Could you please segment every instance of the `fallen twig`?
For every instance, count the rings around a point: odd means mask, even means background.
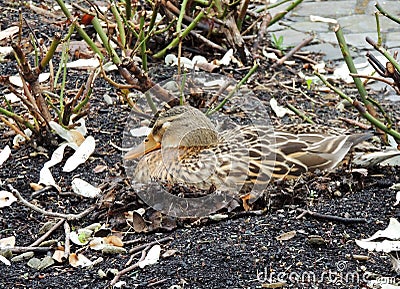
[[[257,38],[254,39],[253,48],[253,53],[256,53],[259,47],[260,40],[263,39],[266,32],[266,30],[270,21],[271,21],[272,17],[270,14],[271,13],[267,13],[263,12],[265,13],[262,17],[262,21],[260,27],[260,28],[257,34]]]
[[[55,224],[54,224],[52,228],[51,228],[39,238],[34,242],[27,247],[35,247],[41,244],[48,236],[62,225],[65,220],[66,219],[61,219]]]
[[[309,43],[314,39],[314,36],[311,36],[307,38],[300,43],[286,54],[273,65],[273,67],[279,65],[281,65],[291,57],[299,50],[303,47],[307,45]]]
[[[23,198],[21,194],[9,184],[8,187],[10,190],[18,199],[20,201],[26,206],[35,211],[46,216],[52,217],[61,218],[68,220],[78,220],[84,217],[94,210],[96,206],[94,205],[93,205],[87,209],[78,214],[66,214],[51,212],[49,212],[34,205],[29,202]]]
[[[315,124],[316,123],[303,112],[299,110],[294,106],[288,103],[286,103],[287,108],[294,112],[297,115],[301,118],[302,118],[302,120],[311,124]]]
[[[151,246],[165,242],[171,241],[174,239],[171,237],[167,237],[156,240],[152,242],[135,247],[130,250],[129,249],[129,254],[133,254],[134,253],[142,250],[148,246]]]
[[[110,283],[110,285],[111,287],[116,284],[120,277],[129,272],[139,267],[139,262],[143,260],[145,260],[144,259],[146,255],[146,249],[147,247],[147,251],[150,247],[151,246],[147,246],[146,248],[142,250],[142,255],[139,261],[132,265],[118,272],[115,276]],[[106,288],[109,288],[107,285]]]
[[[326,214],[323,214],[300,208],[296,210],[301,213],[300,215],[296,217],[296,219],[300,219],[304,216],[309,215],[317,219],[320,219],[342,223],[364,223],[368,221],[364,218],[346,218],[338,216]]]
[[[167,281],[169,280],[166,278],[164,279],[163,279],[150,283],[147,284],[147,288],[148,287],[159,285],[166,282]]]
[[[339,119],[347,123],[352,125],[353,126],[357,126],[361,128],[366,130],[371,129],[371,126],[360,122],[352,119],[350,119],[343,117],[339,117]]]
[[[63,257],[67,260],[70,254],[70,236],[71,230],[69,225],[68,222],[65,222],[64,225],[65,236],[64,251],[64,255]]]
[[[7,248],[7,250],[9,250],[14,254],[18,254],[28,252],[47,252],[50,250],[55,249],[51,247],[36,247],[38,246],[33,247],[27,246],[28,247],[22,246],[17,246],[19,247]]]

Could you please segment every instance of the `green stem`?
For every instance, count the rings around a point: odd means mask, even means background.
[[[237,27],[239,31],[241,31],[243,24],[247,11],[250,1],[251,0],[244,0],[243,3],[243,4],[240,9],[239,15],[237,21]]]
[[[158,111],[156,106],[151,97],[150,91],[149,93],[148,90],[145,94],[146,100],[154,115],[157,111]]]
[[[400,19],[390,14],[383,9],[381,5],[377,2],[375,5],[375,6],[380,12],[383,15],[395,22],[399,24],[400,24]]]
[[[336,93],[343,99],[347,100],[353,107],[357,109],[361,116],[362,116],[367,120],[374,126],[388,134],[392,135],[395,139],[400,140],[400,133],[396,131],[391,128],[389,128],[383,123],[377,119],[368,112],[365,109],[358,101],[355,101],[348,96],[339,89],[335,87],[326,80],[322,75],[317,72],[313,72],[325,85],[331,89]]]
[[[116,21],[119,34],[119,36],[122,48],[125,48],[126,46],[126,40],[125,29],[120,15],[114,3],[112,3],[111,6],[111,10],[113,14]],[[128,0],[127,0],[127,2],[131,2]]]
[[[122,62],[114,49],[111,45],[110,45],[108,36],[107,36],[103,30],[101,25],[97,17],[94,17],[91,22],[92,22],[94,28],[98,34],[104,46],[112,59],[113,63],[117,65],[121,64]]]
[[[25,127],[29,128],[32,132],[37,132],[37,131],[33,125],[29,122],[24,119],[24,118],[19,115],[9,111],[1,107],[0,108],[0,114],[2,114],[13,119],[15,121],[20,124],[23,124]]]
[[[341,29],[340,25],[336,25],[334,29],[335,34],[341,50],[343,56],[350,73],[357,74],[358,74],[357,69],[356,69],[348,47],[344,37],[342,29]],[[367,107],[371,105],[371,104],[367,99],[367,93],[362,81],[359,77],[357,77],[353,76],[353,80],[357,88],[360,95],[362,101]]]
[[[281,19],[289,12],[299,5],[303,0],[295,0],[282,12],[278,13],[275,15],[274,16],[268,24],[268,27],[273,25],[275,23]]]
[[[80,26],[79,24],[75,24],[77,25],[75,27],[78,33],[91,48],[100,58],[102,61],[104,58],[104,57],[100,50],[92,40],[87,34]],[[64,14],[72,23],[75,22],[71,14],[66,6],[62,0],[56,0],[57,3],[61,8]]]
[[[258,68],[259,64],[258,63],[254,63],[253,67],[252,67],[242,80],[238,83],[232,91],[230,91],[228,95],[223,99],[219,105],[212,109],[209,109],[206,113],[206,115],[210,115],[213,114],[222,108],[229,99],[233,97],[235,93],[239,90],[242,85],[247,82],[251,75],[253,75]]]
[[[367,35],[366,40],[370,45],[371,45],[378,51],[388,59],[391,64],[395,67],[398,72],[400,72],[400,67],[399,63],[397,63],[396,59],[384,48],[376,43],[369,37]]]
[[[125,1],[126,17],[128,21],[132,19],[132,7],[131,0],[127,0]]]
[[[204,11],[201,11],[195,18],[191,24],[183,31],[181,35],[179,35],[171,41],[171,43],[166,47],[157,53],[152,56],[155,58],[159,58],[165,55],[166,52],[170,49],[178,45],[179,41],[185,37],[190,33],[190,31],[194,29],[198,23],[204,16],[205,15]]]
[[[297,108],[292,105],[288,103],[287,102],[286,106],[297,115],[302,118],[302,120],[307,122],[311,124],[315,124],[315,122],[307,116],[304,113],[304,112],[299,111]]]
[[[385,110],[379,102],[374,99],[370,97],[369,96],[369,101],[376,107],[377,107],[379,111],[383,116],[388,124],[388,127],[392,127],[393,123],[389,116],[388,115]]]
[[[43,70],[48,64],[53,57],[55,52],[57,48],[61,42],[61,35],[58,33],[56,33],[47,52],[45,56],[41,61],[39,66],[38,67],[40,71],[44,71]]]
[[[144,34],[145,26],[144,28],[145,22],[145,16],[146,12],[144,11],[143,10],[140,14],[140,20],[139,18],[140,23],[139,30],[140,28],[138,40],[141,54],[142,60],[142,67],[145,72],[149,71],[148,70],[147,58],[147,54],[146,43]]]
[[[36,42],[33,36],[34,35],[30,35],[32,46],[33,44],[33,50],[34,48],[35,55],[34,59],[35,67],[38,67],[39,61],[39,55],[38,48],[36,44]]]
[[[181,5],[180,12],[177,22],[176,27],[176,31],[179,35],[181,31],[182,22],[186,11],[186,8],[188,0],[183,0]]]
[[[155,24],[156,19],[159,9],[160,5],[158,4],[161,2],[157,1],[156,0],[156,4],[155,2],[154,5],[150,21],[148,27],[147,32],[148,30],[148,34],[147,36],[152,32]]]
[[[382,43],[382,38],[380,26],[379,13],[380,12],[375,12],[376,25],[378,41],[377,42],[377,43],[380,47]]]
[[[64,45],[63,50],[63,56],[61,60],[62,65],[63,69],[63,74],[62,78],[60,94],[59,99],[60,103],[59,116],[59,123],[62,124],[64,117],[64,94],[66,82],[67,72],[68,53],[69,45],[69,41]],[[63,125],[67,125],[69,124],[65,124]]]

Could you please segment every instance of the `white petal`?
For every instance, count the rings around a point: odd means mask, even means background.
[[[81,164],[86,162],[86,161],[94,151],[95,149],[95,140],[92,136],[88,136],[85,140],[78,148],[75,152],[66,162],[63,168],[63,172],[70,172],[74,170]]]
[[[159,260],[161,249],[160,245],[154,245],[148,252],[144,260],[140,261],[138,264],[140,268],[144,268],[145,266],[155,264]]]
[[[99,196],[101,191],[99,188],[95,187],[82,179],[76,178],[72,180],[72,188],[75,194],[88,198],[94,198]]]
[[[9,146],[7,144],[4,149],[0,152],[0,168],[4,162],[8,159],[11,154],[11,151]]]
[[[13,202],[17,201],[17,198],[11,193],[7,191],[0,191],[0,208],[6,207],[10,206]]]

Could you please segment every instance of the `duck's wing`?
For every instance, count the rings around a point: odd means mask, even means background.
[[[282,153],[286,159],[295,160],[301,163],[311,171],[316,169],[327,170],[333,169],[335,167],[342,161],[351,148],[359,143],[372,137],[373,133],[364,133],[348,135],[333,135],[303,134],[295,135],[288,133],[279,131],[275,133],[276,137],[275,149]]]
[[[222,168],[230,178],[236,179],[236,183],[256,185],[264,186],[274,179],[295,178],[306,172],[308,168],[301,162],[294,158],[287,158],[285,154],[276,146],[276,137],[271,127],[253,126],[242,126],[222,133],[220,137],[224,140],[219,147],[220,155],[225,157],[228,161],[224,162]]]

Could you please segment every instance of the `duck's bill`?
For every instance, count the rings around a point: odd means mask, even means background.
[[[130,160],[141,157],[142,156],[161,147],[160,143],[154,140],[154,139],[150,134],[145,140],[145,141],[140,144],[136,147],[131,150],[127,153],[125,154],[124,159],[126,160]]]

